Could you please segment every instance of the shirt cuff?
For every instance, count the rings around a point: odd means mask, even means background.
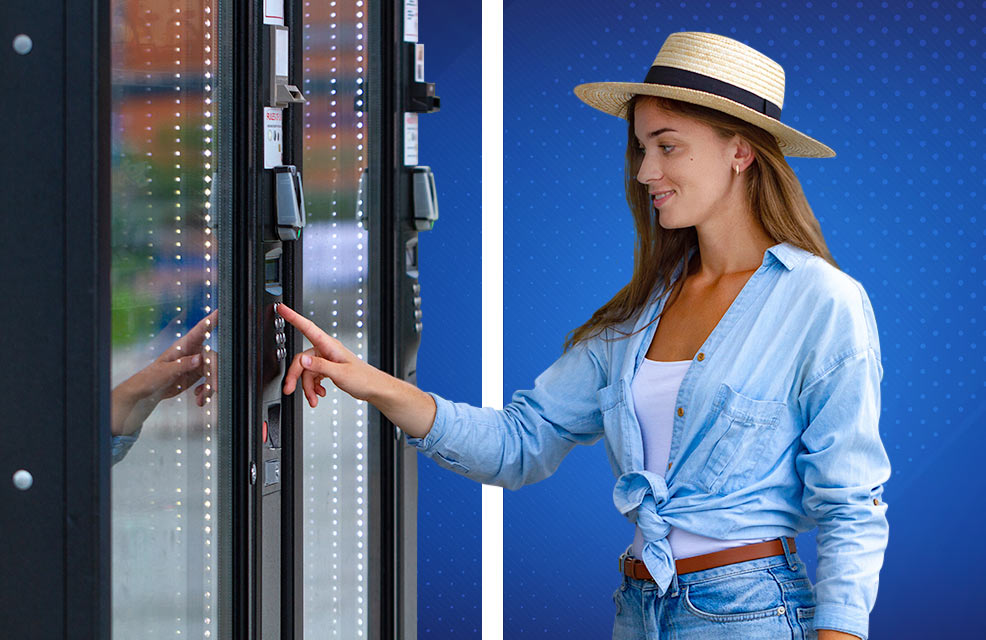
[[[451,402],[431,392],[425,392],[433,398],[436,404],[436,415],[432,426],[428,433],[422,438],[406,437],[405,440],[407,444],[414,447],[424,453],[432,453],[437,445],[447,433],[454,414]]]
[[[855,635],[863,640],[867,640],[869,615],[865,610],[837,603],[820,603],[816,605],[813,625],[816,630],[829,629]]]
[[[113,436],[111,442],[111,466],[119,463],[127,454],[131,448],[138,440],[140,428],[130,435]]]

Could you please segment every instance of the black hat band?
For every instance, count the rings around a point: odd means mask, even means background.
[[[768,100],[749,91],[721,80],[693,72],[673,67],[661,66],[652,66],[643,82],[650,84],[657,84],[674,86],[706,92],[725,98],[780,121],[781,108]]]

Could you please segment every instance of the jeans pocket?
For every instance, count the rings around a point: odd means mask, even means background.
[[[797,618],[799,626],[803,635],[804,640],[817,640],[817,632],[814,627],[815,606],[808,607],[797,607]]]
[[[714,622],[737,622],[784,616],[787,611],[780,588],[776,580],[767,571],[753,571],[748,573],[732,575],[712,580],[687,585],[683,591],[683,603],[686,610],[692,614],[706,620]]]
[[[622,597],[624,590],[622,585],[614,591],[614,592],[612,597],[616,608],[616,616],[621,615],[623,607],[622,602]]]

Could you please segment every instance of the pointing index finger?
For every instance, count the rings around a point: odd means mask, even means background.
[[[278,303],[275,310],[281,316],[299,330],[317,347],[323,344],[328,337],[315,323],[301,315],[283,303]]]

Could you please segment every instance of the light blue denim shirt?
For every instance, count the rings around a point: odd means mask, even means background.
[[[643,559],[663,595],[675,571],[667,535],[671,526],[723,540],[793,536],[818,526],[815,627],[845,631],[866,638],[889,532],[882,485],[890,478],[890,464],[879,434],[881,363],[877,327],[869,298],[859,282],[812,253],[784,241],[766,250],[762,261],[691,362],[678,391],[666,477],[645,469],[641,430],[633,408],[630,384],[648,349],[659,321],[632,337],[619,340],[615,328],[571,348],[535,379],[534,389],[517,391],[502,411],[452,402],[432,393],[438,412],[428,435],[405,440],[444,467],[483,483],[516,489],[550,476],[575,444],[592,445],[602,438],[615,475],[614,502],[617,509],[641,528],[645,540]],[[641,314],[617,327],[625,333],[643,327],[662,310],[668,292],[657,291]],[[676,267],[672,282],[681,275],[683,260]]]

